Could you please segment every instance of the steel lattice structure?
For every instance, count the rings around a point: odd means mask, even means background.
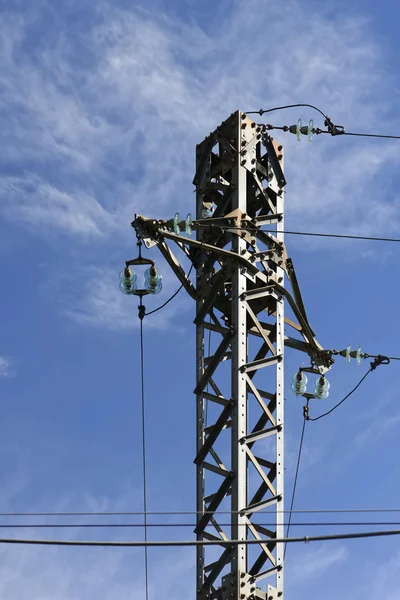
[[[308,321],[292,263],[287,256],[284,241],[284,195],[283,148],[245,114],[239,111],[233,114],[197,146],[195,183],[196,189],[196,240],[181,237],[171,221],[156,220],[137,215],[132,225],[147,247],[156,244],[186,290],[196,302],[196,421],[197,441],[195,462],[197,471],[197,540],[220,540],[220,546],[197,548],[197,599],[244,600],[251,598],[280,597],[283,593],[283,545],[274,544],[274,538],[284,538],[284,345],[307,353],[311,359],[310,373],[324,373],[333,361],[316,340]],[[175,242],[196,268],[196,285],[192,283],[166,241]],[[269,518],[273,518],[274,526],[268,528],[258,523],[259,510],[270,508]],[[251,538],[259,540],[259,545],[229,544],[230,540],[244,541]],[[285,323],[297,333],[297,337],[287,337],[284,333]],[[266,578],[274,584],[262,592],[261,581]],[[226,515],[221,516],[220,511],[231,511],[230,525],[226,528]],[[290,309],[291,319],[284,316],[285,300]],[[208,353],[207,337],[212,332],[213,342]],[[285,289],[285,275],[291,285],[291,292]],[[261,230],[267,224],[269,232]]]

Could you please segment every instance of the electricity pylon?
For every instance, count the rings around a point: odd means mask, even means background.
[[[196,424],[197,440],[195,461],[197,472],[197,540],[215,540],[218,545],[197,547],[197,599],[251,600],[283,597],[284,546],[273,541],[284,536],[284,346],[304,352],[310,357],[310,367],[303,370],[322,376],[330,367],[333,359],[316,340],[308,321],[292,262],[287,256],[284,241],[284,149],[245,114],[239,111],[233,114],[196,147],[196,220],[159,220],[137,215],[132,225],[147,247],[157,246],[183,286],[196,303]],[[196,271],[195,286],[166,241],[174,242],[191,262]],[[285,324],[298,335],[293,337],[285,336]],[[290,308],[290,319],[284,316],[285,303]],[[291,292],[285,289],[285,275],[291,285]],[[196,231],[196,240],[190,238],[192,226]],[[273,584],[262,589],[265,578]],[[208,353],[207,336],[213,334]],[[185,228],[189,235],[185,238],[179,231]],[[254,544],[245,544],[249,539],[258,541]]]

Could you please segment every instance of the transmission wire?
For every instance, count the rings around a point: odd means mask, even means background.
[[[361,384],[372,371],[372,366],[363,376],[359,382],[357,384],[344,398],[328,411],[314,418],[308,416],[308,420],[313,421],[317,421],[322,418],[329,415],[330,414],[335,410],[346,400],[356,391]]]
[[[144,533],[145,544],[144,549],[145,583],[145,598],[148,600],[149,591],[148,580],[148,558],[147,535],[147,489],[146,466],[146,449],[145,426],[145,399],[144,376],[144,353],[143,330],[143,316],[145,315],[139,313],[140,323],[140,351],[141,373],[141,387],[142,435],[142,458],[143,480],[143,501]]]
[[[344,131],[343,133],[338,134],[338,136],[344,135],[345,136],[350,136],[365,137],[372,138],[391,139],[400,139],[400,136],[396,135],[376,134],[364,133],[352,132],[348,132]],[[328,132],[321,132],[324,133],[330,133]]]
[[[0,517],[51,517],[74,516],[141,516],[145,513],[142,511],[108,511],[100,512],[96,511],[84,512],[49,512],[4,512],[0,513]],[[356,513],[400,513],[400,507],[396,508],[360,508],[320,509],[295,509],[291,512],[299,514],[333,514]],[[195,511],[191,510],[187,511],[182,510],[178,511],[147,511],[147,516],[160,515],[184,515],[207,514],[216,514],[220,515],[227,514],[235,514],[242,513],[242,510],[234,511]],[[270,511],[265,509],[256,512],[263,515],[279,513],[289,513],[289,510]]]
[[[289,105],[274,107],[270,109],[261,109],[258,111],[245,111],[245,114],[258,114],[261,116],[265,114],[280,110],[295,108],[306,107],[311,108],[321,114],[327,122],[326,125],[332,128],[333,132],[335,130],[335,126],[330,118],[321,110],[317,107],[313,105],[305,103],[298,103]],[[400,135],[396,135],[378,134],[370,133],[348,132],[344,130],[337,131],[336,133],[332,133],[332,131],[323,131],[319,130],[318,133],[324,133],[332,135],[334,137],[342,136],[343,135],[359,137],[377,138],[386,139],[400,139]],[[271,126],[274,130],[275,127]]]
[[[183,282],[178,289],[175,292],[168,300],[158,307],[149,312],[145,312],[145,316],[149,316],[157,312],[162,309],[167,305],[177,296],[184,286]],[[194,267],[194,263],[193,261],[186,276],[185,281],[187,282]],[[198,248],[198,254],[203,246],[204,240],[202,240],[200,245]]]
[[[170,298],[160,306],[153,310],[145,313],[145,316],[149,316],[157,312],[162,309],[167,305],[177,296],[184,286],[183,282],[180,286]],[[193,268],[194,265],[193,262],[186,277],[187,282],[189,279],[189,277]]]
[[[281,233],[291,235],[296,235],[313,237],[332,238],[357,240],[391,242],[400,243],[400,238],[392,238],[356,235],[315,232],[293,231],[283,230],[263,229],[254,226],[244,227],[238,227],[226,225],[221,225],[201,223],[202,224],[197,224],[197,227],[206,228],[214,228],[243,231],[247,229],[251,231],[260,231],[264,233],[271,233],[275,235]]]
[[[321,114],[325,119],[328,119],[329,117],[317,107],[313,105],[305,103],[296,103],[298,104],[294,104],[276,107],[269,109],[261,109],[258,111],[245,111],[246,114],[258,114],[261,116],[268,113],[280,110],[288,109],[292,108],[305,107],[311,108],[315,110]]]
[[[306,412],[304,412],[303,419],[302,429],[299,447],[297,462],[295,475],[292,494],[287,527],[286,534],[286,539],[289,535],[291,523],[293,509],[296,491],[299,471],[303,445],[305,430],[307,420],[306,417]],[[284,554],[284,559],[285,559],[287,547],[285,543]],[[309,402],[307,399],[307,408]]]
[[[0,524],[0,529],[119,529],[132,529],[143,528],[143,523],[96,523],[92,524],[86,523],[75,523],[71,524],[49,523],[42,524],[32,523],[14,523],[12,524]],[[302,527],[306,526],[311,527],[333,527],[340,526],[344,527],[355,526],[400,526],[400,521],[312,521],[296,522],[290,521],[290,527]],[[147,528],[167,528],[196,527],[198,523],[179,523],[169,522],[167,523],[147,523]],[[276,521],[258,521],[253,524],[265,527],[271,527],[276,525]],[[231,522],[218,522],[218,526],[225,527],[231,526]],[[239,523],[237,527],[248,527],[246,523]],[[214,527],[213,523],[208,523],[206,527]],[[283,523],[285,527],[289,523]]]
[[[239,545],[255,545],[270,542],[271,538],[239,540],[173,540],[151,541],[98,541],[76,540],[21,539],[15,538],[0,538],[0,544],[33,545],[62,546],[89,547],[184,547],[211,546],[218,546],[235,547]],[[393,536],[400,536],[400,529],[394,530],[387,530],[333,534],[327,534],[315,536],[307,536],[287,538],[273,538],[274,544],[301,543],[307,543],[319,541],[328,541],[354,539],[360,539]]]
[[[208,419],[208,415],[209,401],[206,397],[205,406],[204,424],[206,428],[207,427]],[[211,348],[211,329],[209,329],[208,332],[208,357],[210,356]],[[206,391],[208,394],[209,388],[209,380],[207,383]],[[211,315],[209,318],[209,322],[211,325]]]

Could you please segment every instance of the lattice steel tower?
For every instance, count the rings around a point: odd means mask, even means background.
[[[196,302],[196,416],[197,448],[195,461],[197,472],[197,540],[215,540],[218,545],[197,547],[197,599],[241,600],[283,597],[283,544],[275,544],[275,538],[284,538],[284,346],[308,353],[311,359],[308,371],[319,375],[329,368],[332,360],[315,339],[307,318],[291,260],[287,257],[284,241],[284,195],[283,148],[245,114],[239,111],[233,114],[196,147],[196,220],[157,220],[137,215],[132,224],[148,248],[156,244],[186,290]],[[167,244],[167,240],[175,242],[196,269],[196,281],[194,286]],[[180,235],[180,230],[186,228],[188,234],[193,226],[196,231],[196,240]],[[283,333],[285,324],[293,329],[299,337],[288,337]],[[260,524],[262,508],[270,511],[262,516],[270,525]],[[291,293],[284,289],[285,275],[291,286]],[[284,316],[285,300],[290,310],[290,319]],[[255,544],[245,544],[249,539],[258,540]],[[208,345],[208,336],[212,332],[212,343]],[[244,543],[230,544],[230,539]]]

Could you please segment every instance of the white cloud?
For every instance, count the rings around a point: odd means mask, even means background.
[[[79,324],[100,326],[117,331],[128,331],[139,326],[138,312],[139,298],[135,296],[126,296],[119,289],[118,271],[108,267],[94,267],[60,274],[49,281],[48,285],[55,289],[62,289],[65,293],[56,294],[60,299],[63,312]],[[171,316],[178,311],[187,310],[193,302],[187,296],[184,289],[179,294],[173,301],[160,311],[145,318],[146,328],[164,329],[168,327]],[[162,304],[177,290],[180,285],[178,280],[158,260],[157,265],[163,276],[163,293],[155,296],[144,296],[143,301],[148,313]],[[142,270],[138,274],[138,287],[144,287],[144,276]]]
[[[368,443],[372,441],[376,442],[385,434],[391,429],[397,425],[400,421],[400,413],[395,414],[384,417],[382,416],[377,420],[373,421],[369,426],[364,427],[362,431],[358,433],[355,439],[355,443],[359,448],[363,447]]]
[[[15,372],[11,359],[5,356],[0,356],[0,377],[10,377],[14,376]]]
[[[385,560],[378,564],[374,562],[367,565],[366,573],[371,573],[370,577],[365,578],[359,596],[365,598],[374,598],[378,596],[384,600],[400,600],[400,553],[393,548],[394,552],[387,555]]]
[[[106,212],[96,199],[79,189],[74,193],[61,190],[36,176],[31,174],[23,177],[4,177],[0,182],[0,192],[3,196],[3,214],[10,219],[21,221],[31,225],[40,226],[47,235],[58,230],[73,234],[94,235],[101,235],[112,220],[112,215]]]
[[[82,600],[95,597],[110,600],[116,597],[126,600],[141,600],[144,596],[144,548],[92,548],[10,545],[0,544],[0,597],[5,600],[18,600],[29,597],[38,600]],[[195,558],[193,549],[158,548],[149,550],[149,587],[150,597],[156,597],[158,590],[163,589],[167,597],[176,600],[188,593],[194,595],[194,579]],[[80,511],[85,512],[120,512],[140,510],[140,495],[137,489],[128,488],[125,481],[118,490],[114,490],[114,496],[93,496],[71,491],[69,497],[59,496],[57,490],[53,489],[51,494],[40,494],[40,500],[31,498],[29,507],[32,512],[41,512],[51,510],[58,512]],[[24,539],[109,540],[143,540],[143,528],[111,528],[87,529],[78,527],[65,529],[52,527],[44,529],[26,528],[10,530],[3,536]],[[95,516],[25,517],[18,522],[66,524],[125,522],[142,523],[141,517],[132,515],[118,518]],[[20,491],[13,487],[2,500],[2,511],[15,510],[15,495]],[[163,534],[157,528],[157,533],[149,531],[149,537],[161,539]],[[168,527],[166,536],[171,539],[173,529]],[[52,505],[47,504],[52,497]]]
[[[117,246],[136,212],[169,217],[176,211],[193,212],[194,204],[191,182],[193,176],[195,144],[236,108],[251,109],[308,100],[321,107],[339,123],[355,129],[385,129],[383,119],[393,108],[388,91],[392,83],[383,53],[366,18],[337,16],[333,18],[290,0],[287,4],[251,0],[235,2],[222,27],[208,34],[195,25],[171,20],[165,14],[136,9],[122,10],[117,4],[103,3],[81,30],[66,35],[67,23],[63,23],[61,35],[41,35],[42,44],[27,52],[25,42],[27,27],[34,23],[35,8],[21,16],[7,16],[2,22],[2,72],[0,80],[4,93],[0,100],[2,132],[7,139],[3,153],[10,170],[0,179],[0,214],[14,223],[21,222],[43,235],[59,231]],[[395,233],[400,227],[398,200],[390,185],[400,157],[393,143],[321,136],[311,144],[298,144],[293,136],[276,133],[285,142],[288,191],[286,202],[289,226],[299,228],[369,234]],[[114,327],[125,320],[124,299],[102,280],[96,290],[80,300],[82,310],[69,312],[82,321]],[[316,125],[324,124],[310,109],[267,114],[262,120],[282,124],[313,116]]]
[[[386,83],[380,51],[365,20],[356,18],[342,20],[339,29],[336,22],[313,12],[313,19],[307,19],[307,9],[301,9],[303,27],[298,29],[299,7],[293,2],[283,11],[273,2],[267,6],[257,0],[246,4],[245,18],[241,1],[216,36],[207,35],[198,28],[134,10],[124,11],[108,4],[103,6],[103,22],[99,25],[89,24],[86,49],[92,60],[91,67],[73,64],[73,41],[65,38],[55,46],[50,43],[34,60],[20,50],[25,35],[22,18],[4,22],[4,69],[2,83],[7,91],[2,107],[11,117],[14,142],[7,149],[13,161],[36,156],[44,160],[66,160],[72,178],[87,174],[91,188],[99,193],[96,176],[104,181],[103,166],[110,170],[106,177],[116,190],[128,182],[118,172],[120,165],[138,172],[130,190],[140,196],[139,205],[151,203],[154,208],[174,199],[184,200],[178,188],[183,180],[190,182],[193,169],[194,144],[233,109],[268,106],[310,96],[338,119],[356,126],[368,126],[372,116],[377,124],[377,105],[382,114],[382,101],[372,84],[379,82],[382,93]],[[353,146],[349,140],[343,153],[343,140],[316,140],[314,149],[295,150],[295,144],[286,138],[292,155],[293,190],[301,185],[302,193],[291,203],[291,209],[313,206],[319,197],[319,213],[333,216],[338,203],[347,201],[347,191],[361,181],[372,182],[379,167],[391,157],[397,159],[390,144],[374,154],[362,141]],[[268,17],[269,24],[274,19],[288,34],[285,41],[272,26],[265,44],[265,23]],[[132,198],[112,196],[115,207],[122,212],[127,204],[132,208]],[[268,116],[272,121],[292,121],[296,112]],[[91,211],[90,203],[75,207],[75,213]],[[25,125],[25,146],[18,143]],[[51,203],[45,201],[42,208],[52,213]],[[87,232],[71,223],[71,228],[78,233]],[[385,225],[393,220],[391,212],[384,220]],[[93,193],[92,202],[95,208],[99,201]],[[65,165],[57,163],[58,170],[65,172]],[[64,180],[65,192],[69,193],[69,185]],[[103,196],[100,201],[107,206],[107,198]],[[36,218],[40,221],[44,216],[39,211]]]
[[[339,564],[348,558],[348,551],[346,547],[342,545],[332,547],[332,541],[326,546],[321,546],[314,548],[303,548],[301,553],[296,554],[296,561],[291,564],[290,581],[290,586],[322,576],[335,565]]]
[[[110,600],[116,597],[126,600],[138,600],[144,596],[143,559],[143,549],[127,548],[68,548],[2,545],[0,549],[1,562],[0,571],[0,597],[9,600],[15,600],[28,597],[43,600],[81,600],[85,598],[100,597],[105,600]],[[149,552],[150,581],[149,590],[151,597],[156,596],[159,589],[163,589],[171,599],[178,599],[193,586],[194,578],[193,574],[194,556],[186,551],[172,549],[167,552],[157,553],[157,560],[154,559],[154,550]],[[42,535],[31,531],[25,537]]]

